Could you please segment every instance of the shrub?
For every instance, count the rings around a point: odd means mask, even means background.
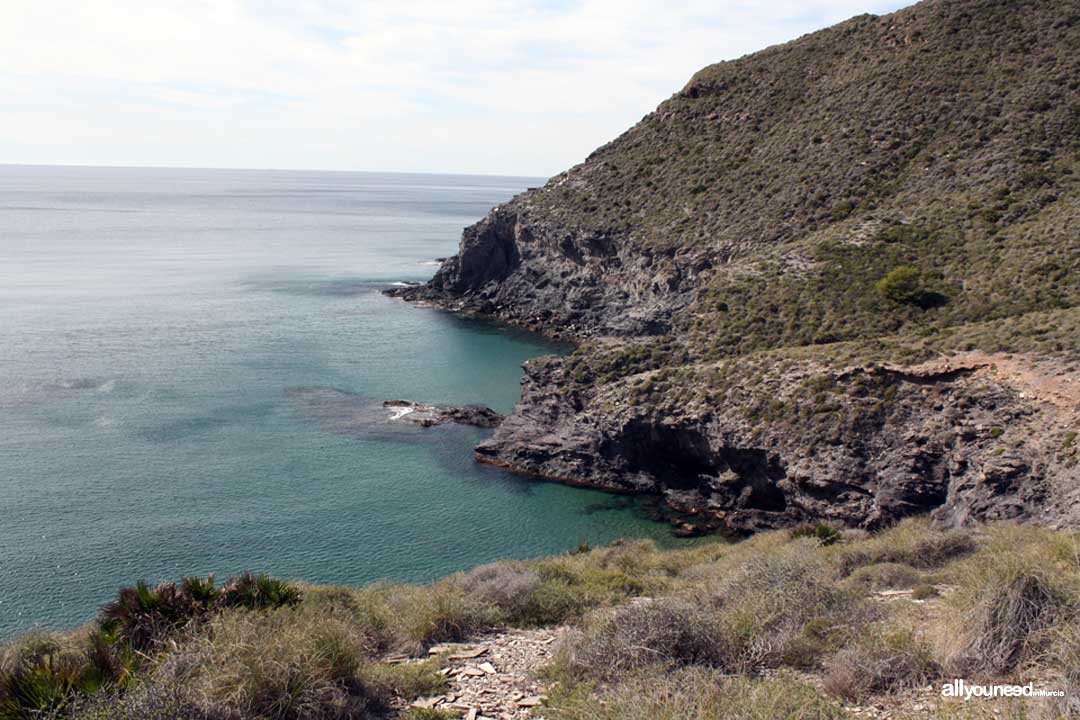
[[[571,667],[597,680],[614,680],[631,671],[655,664],[722,666],[725,659],[723,635],[714,615],[707,610],[673,598],[655,601],[633,603],[592,617],[583,635],[570,645],[569,660]]]
[[[970,532],[955,530],[941,530],[934,528],[927,518],[909,518],[891,528],[857,544],[842,547],[837,550],[836,562],[839,575],[846,577],[859,567],[881,563],[900,563],[922,570],[939,568],[949,562],[971,554],[978,549],[978,544]]]
[[[528,623],[536,619],[534,596],[542,582],[539,574],[533,569],[507,563],[494,563],[477,567],[465,575],[462,581],[462,586],[469,595],[477,597],[499,608],[505,616],[506,622],[517,623]]]
[[[725,667],[736,672],[749,672],[761,667],[772,667],[781,664],[798,645],[799,665],[813,664],[806,654],[822,653],[846,634],[855,631],[868,615],[870,608],[862,605],[850,590],[836,585],[831,578],[832,572],[816,544],[803,540],[781,548],[767,555],[754,556],[730,571],[712,591],[712,602],[717,609],[725,638]],[[813,632],[805,632],[809,623],[813,623]]]
[[[476,632],[494,627],[499,622],[496,609],[481,599],[467,595],[458,583],[444,582],[424,587],[398,586],[395,592],[389,596],[390,607],[397,616],[398,633],[404,643],[403,650],[414,651],[438,643],[459,641]]]
[[[283,581],[264,574],[254,575],[250,573],[244,573],[231,579],[221,590],[219,603],[220,607],[241,607],[252,609],[275,608],[285,606],[294,606],[302,599],[299,589]]]
[[[40,720],[237,720],[237,715],[218,708],[205,707],[184,687],[174,684],[152,682],[143,684],[123,692],[114,692],[83,699],[61,713],[44,717]]]
[[[67,645],[61,637],[45,634],[33,634],[4,650],[0,656],[0,719],[13,720],[31,717],[37,714],[65,709],[82,695],[95,693],[114,682],[117,674],[111,655],[101,655],[96,635],[88,639],[85,647]]]
[[[212,575],[206,578],[186,577],[180,583],[164,582],[153,588],[141,581],[134,586],[120,589],[116,600],[104,605],[99,614],[99,624],[108,637],[121,641],[140,652],[148,651],[163,638],[222,608],[237,607],[257,609],[296,605],[300,599],[299,589],[285,582],[268,576],[245,573],[231,579],[219,591]]]
[[[911,630],[902,628],[875,627],[849,646],[842,649],[825,662],[825,687],[833,694],[851,701],[861,700],[875,693],[892,693],[908,688],[920,686],[939,676],[940,670],[928,645],[918,639]]]
[[[305,587],[303,600],[297,611],[331,617],[356,626],[358,631],[366,636],[373,653],[380,653],[392,650],[415,650],[415,643],[404,638],[402,626],[405,622],[399,611],[391,606],[391,598],[403,592],[400,587],[383,583],[377,583],[361,589],[338,586],[315,586]]]
[[[924,600],[939,596],[940,592],[936,586],[930,583],[922,583],[914,587],[912,591],[912,598],[916,600]]]
[[[56,640],[47,636],[33,636],[25,640],[21,646],[5,654],[0,665],[0,718],[7,720],[20,720],[31,717],[34,713],[57,709],[68,703],[80,688],[83,668],[77,657],[64,651]]]
[[[421,662],[411,662],[396,664],[377,662],[367,663],[359,669],[358,676],[368,695],[384,704],[388,703],[391,698],[397,697],[411,700],[415,698],[436,695],[446,691],[448,684],[446,677],[439,673],[439,663],[435,658]]]
[[[910,266],[900,266],[892,270],[876,284],[876,290],[888,300],[898,304],[911,305],[921,305],[925,294],[923,289],[921,272],[917,268]]]
[[[1032,644],[1040,641],[1039,633],[1050,626],[1058,614],[1065,608],[1067,600],[1060,592],[1051,578],[1036,570],[997,577],[998,582],[981,587],[978,599],[970,598],[970,605],[966,613],[965,636],[962,647],[950,657],[953,667],[967,671],[983,671],[994,674],[1009,671],[1033,654]]]
[[[354,626],[342,620],[284,608],[262,613],[228,610],[207,622],[198,637],[173,652],[155,673],[151,682],[185,687],[211,707],[243,717],[268,717],[282,719],[363,718],[368,707],[382,702],[382,698],[361,681],[361,671],[368,653],[367,637]]]
[[[617,604],[631,598],[660,591],[668,585],[673,571],[651,543],[615,541],[611,546],[583,553],[576,553],[542,560],[531,565],[542,581],[522,609],[521,621],[527,624],[543,625],[557,623],[581,617],[590,610]]]
[[[861,567],[852,572],[847,581],[849,585],[862,588],[869,591],[875,591],[885,589],[896,589],[913,588],[921,581],[922,575],[919,571],[904,563],[886,562]]]
[[[99,620],[101,627],[138,651],[147,651],[166,635],[179,629],[210,611],[212,602],[205,602],[198,597],[189,594],[183,584],[163,583],[153,588],[140,580],[135,586],[121,588],[116,599],[105,605],[100,611]]]
[[[814,538],[823,546],[833,545],[840,541],[842,537],[840,530],[826,523],[803,524],[796,527],[791,530],[791,538]]]
[[[1054,708],[1061,717],[1080,717],[1080,623],[1075,618],[1060,628],[1055,641],[1052,645],[1046,658],[1056,680],[1054,684],[1065,691],[1065,697],[1057,699]]]
[[[995,529],[990,545],[958,566],[952,574],[957,587],[947,600],[947,627],[954,629],[948,654],[948,665],[955,673],[998,675],[1042,656],[1051,645],[1055,625],[1070,622],[1080,607],[1080,578],[1075,559],[1080,548],[1075,538],[1056,536],[1040,528],[1016,528]]]

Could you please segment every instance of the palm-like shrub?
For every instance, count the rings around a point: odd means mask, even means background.
[[[137,650],[144,651],[149,649],[164,636],[183,627],[208,612],[212,606],[204,595],[192,595],[186,583],[177,584],[168,582],[152,587],[141,581],[134,586],[122,588],[119,592],[117,599],[105,605],[100,612],[100,624],[109,636],[122,640]]]
[[[0,659],[0,720],[22,720],[37,717],[44,713],[62,709],[80,695],[96,692],[105,680],[104,674],[92,655],[62,645],[51,636],[31,636],[16,647],[9,649]]]
[[[217,600],[219,607],[241,607],[252,609],[275,608],[285,606],[295,606],[301,599],[300,590],[283,581],[264,574],[254,575],[250,573],[244,573],[233,578],[223,587]]]
[[[100,612],[99,623],[106,636],[141,652],[151,649],[163,638],[222,608],[242,607],[254,610],[296,605],[300,599],[300,591],[290,584],[264,574],[256,575],[245,573],[231,579],[219,589],[212,574],[206,578],[186,577],[179,583],[165,582],[153,587],[143,582],[120,590],[117,599],[104,606]]]

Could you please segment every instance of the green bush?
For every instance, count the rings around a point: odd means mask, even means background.
[[[875,285],[877,291],[887,299],[898,304],[911,305],[919,305],[923,302],[924,293],[921,273],[917,268],[910,266],[901,266],[892,270]]]
[[[35,634],[23,639],[20,643],[4,650],[0,657],[0,720],[26,720],[48,712],[60,711],[74,703],[81,696],[95,693],[113,682],[114,669],[108,660],[103,666],[92,642],[87,649],[66,646],[58,636]]]
[[[815,523],[811,524],[806,524],[795,527],[791,531],[792,538],[814,538],[823,546],[833,545],[842,539],[842,534],[838,529],[826,523]]]
[[[223,608],[241,607],[251,609],[273,608],[298,604],[300,597],[300,590],[285,582],[268,576],[245,573],[229,580],[221,589],[217,589],[213,575],[206,578],[186,577],[180,583],[164,582],[153,588],[141,581],[119,591],[117,599],[105,605],[100,611],[99,622],[104,634],[111,639],[121,641],[137,651],[147,651],[168,635]]]
[[[244,573],[233,578],[222,587],[218,603],[222,607],[241,607],[249,609],[275,608],[285,606],[294,606],[302,599],[299,589],[286,582],[264,574],[254,575],[250,573]],[[196,586],[197,590],[205,593],[206,598],[212,596],[212,579],[211,577],[209,591],[203,586]]]

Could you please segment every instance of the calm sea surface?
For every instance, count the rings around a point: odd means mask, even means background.
[[[433,259],[454,253],[461,228],[537,180],[524,178],[308,172],[0,167],[0,638],[40,625],[67,627],[86,621],[123,584],[214,572],[221,577],[248,569],[316,582],[361,583],[381,578],[422,581],[498,558],[534,556],[629,535],[669,539],[666,527],[649,521],[638,504],[594,492],[532,481],[472,463],[471,449],[484,432],[466,427],[414,428],[387,423],[382,399],[487,404],[507,412],[517,399],[522,360],[558,350],[536,337],[403,304],[379,294],[392,281],[427,279]]]

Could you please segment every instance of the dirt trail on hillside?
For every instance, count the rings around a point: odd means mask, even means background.
[[[905,373],[928,377],[967,370],[973,371],[975,375],[983,375],[1013,388],[1023,397],[1054,408],[1062,421],[1072,421],[1080,417],[1080,377],[1075,373],[1069,373],[1061,363],[1045,360],[1037,360],[1021,355],[990,354],[979,352],[968,352],[904,368]]]

